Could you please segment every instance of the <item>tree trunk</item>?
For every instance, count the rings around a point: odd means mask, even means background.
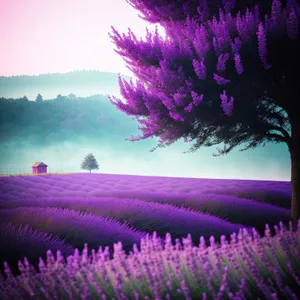
[[[293,224],[293,229],[296,230],[298,221],[300,218],[300,121],[296,121],[296,124],[293,124],[292,129],[292,133],[290,150],[291,156],[291,173],[292,191],[291,212]]]

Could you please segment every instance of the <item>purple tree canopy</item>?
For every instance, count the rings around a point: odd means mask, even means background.
[[[126,0],[130,5],[141,13],[140,18],[151,23],[159,23],[162,25],[172,20],[180,22],[185,21],[186,16],[194,17],[201,21],[206,21],[212,16],[218,13],[219,9],[223,9],[226,13],[230,12],[234,14],[239,11],[244,12],[247,8],[251,8],[258,4],[261,11],[264,15],[268,10],[273,0],[256,1],[258,0],[245,0],[241,1],[231,0],[191,0],[187,1],[173,0],[168,1],[166,0]],[[286,0],[281,2],[286,4]]]
[[[112,26],[113,34],[109,34],[117,48],[116,52],[124,58],[128,67],[137,77],[136,83],[119,79],[120,93],[126,101],[110,97],[111,103],[129,116],[134,116],[141,125],[142,136],[132,137],[131,141],[155,137],[159,137],[159,144],[153,149],[170,145],[180,138],[195,144],[189,150],[194,151],[201,146],[210,146],[225,143],[225,149],[218,149],[220,155],[227,153],[237,145],[247,144],[241,151],[255,147],[267,141],[286,142],[290,148],[291,127],[297,118],[296,111],[300,91],[298,82],[300,45],[299,38],[300,6],[296,0],[278,1],[264,1],[264,6],[255,5],[255,1],[243,1],[243,7],[235,5],[235,1],[209,1],[209,7],[205,1],[186,1],[184,5],[177,1],[169,1],[155,0],[151,1],[129,0],[131,4],[146,15],[145,19],[153,23],[159,21],[166,30],[166,40],[157,33],[147,32],[146,40],[138,40],[130,29],[127,35],[121,35]],[[184,10],[185,19],[177,20],[173,18],[171,12],[177,15]],[[192,8],[197,5],[196,13],[192,15],[187,12],[189,4]]]

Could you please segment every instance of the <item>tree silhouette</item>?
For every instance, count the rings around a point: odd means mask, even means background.
[[[40,103],[44,100],[43,99],[41,95],[42,94],[38,94],[36,98],[36,102],[39,103]]]
[[[93,154],[91,153],[90,153],[86,155],[81,165],[81,169],[85,170],[89,170],[91,174],[91,170],[98,170],[99,168],[98,164]]]
[[[70,93],[67,97],[70,99],[75,99],[76,97],[77,96],[73,93]]]
[[[137,78],[136,84],[123,80],[119,77],[120,93],[128,102],[121,101],[112,95],[110,102],[129,116],[135,116],[141,125],[142,136],[132,137],[131,142],[155,136],[159,138],[159,144],[152,151],[159,147],[169,146],[181,137],[187,142],[195,142],[189,151],[195,151],[202,146],[211,146],[225,143],[224,149],[218,149],[219,155],[228,153],[237,146],[244,145],[242,151],[259,146],[267,142],[286,143],[291,156],[292,201],[291,208],[294,229],[300,216],[300,121],[299,114],[300,88],[299,81],[300,59],[300,40],[298,28],[300,21],[300,6],[296,0],[278,1],[256,1],[261,5],[254,5],[255,1],[244,1],[249,4],[236,9],[235,2],[244,2],[228,0],[219,1],[193,0],[187,2],[155,0],[129,0],[134,7],[142,12],[147,20],[153,23],[158,22],[165,28],[166,39],[160,37],[157,30],[154,34],[147,32],[146,41],[136,39],[135,35],[129,30],[128,35],[120,35],[112,26],[113,34],[109,34],[117,48],[116,52],[123,56],[129,68]],[[188,4],[197,6],[196,11],[187,9]],[[181,12],[186,18],[174,18]]]
[[[64,99],[64,97],[60,94],[58,94],[56,98],[56,100],[60,100],[59,101]]]

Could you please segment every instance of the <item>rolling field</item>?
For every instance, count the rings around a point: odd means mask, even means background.
[[[86,242],[88,245],[87,254],[92,254],[91,249],[105,249],[107,256],[113,259],[113,245],[120,242],[126,254],[132,251],[134,244],[141,250],[140,239],[146,239],[155,232],[159,241],[169,237],[173,243],[190,235],[191,244],[198,245],[200,241],[212,242],[212,235],[218,242],[221,236],[229,238],[234,233],[238,234],[242,228],[249,232],[255,227],[260,235],[264,235],[265,223],[272,227],[282,221],[285,225],[290,221],[291,183],[287,182],[179,178],[100,174],[86,174],[78,173],[66,175],[51,175],[8,177],[0,177],[0,253],[1,271],[4,271],[4,260],[8,263],[14,274],[18,274],[18,260],[23,260],[24,256],[37,268],[40,258],[47,259],[46,251],[51,250],[54,254],[58,249],[66,257],[73,254],[75,249],[83,250]]]

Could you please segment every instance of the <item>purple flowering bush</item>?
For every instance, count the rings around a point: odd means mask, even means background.
[[[74,253],[65,260],[60,251],[57,251],[55,259],[51,251],[47,251],[47,260],[40,259],[39,265],[40,273],[35,272],[25,258],[24,263],[19,262],[21,276],[14,278],[11,272],[9,266],[5,264],[6,281],[1,276],[0,283],[0,299],[10,299],[14,297],[21,299],[42,299],[46,298],[71,299],[75,298],[82,299],[296,299],[300,291],[300,281],[299,277],[300,263],[300,219],[297,232],[291,231],[291,224],[288,232],[281,222],[279,227],[275,226],[276,236],[270,237],[270,227],[266,226],[265,235],[262,239],[255,230],[250,234],[245,230],[240,230],[238,235],[232,233],[230,243],[222,235],[220,244],[216,243],[214,237],[210,237],[210,245],[206,246],[205,241],[202,236],[198,246],[193,246],[190,234],[182,240],[181,244],[178,238],[173,246],[171,236],[167,234],[164,240],[157,237],[155,232],[152,236],[147,235],[141,239],[140,251],[135,244],[129,255],[124,254],[121,242],[114,244],[114,257],[110,260],[108,247],[100,247],[98,251],[92,250],[89,256],[86,243],[81,254],[77,248]]]

